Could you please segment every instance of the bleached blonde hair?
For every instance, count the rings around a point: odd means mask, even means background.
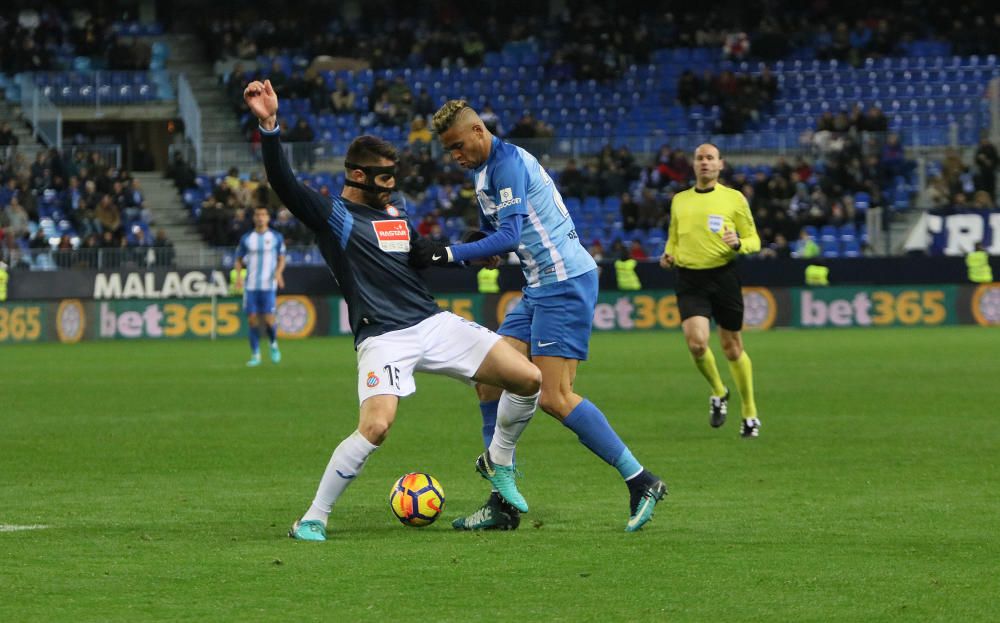
[[[442,134],[452,127],[465,110],[472,110],[467,101],[459,99],[454,99],[446,102],[433,116],[432,123],[435,133]]]

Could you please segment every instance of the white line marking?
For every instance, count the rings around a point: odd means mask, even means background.
[[[9,532],[29,531],[34,530],[41,530],[49,528],[49,526],[40,524],[25,525],[5,524],[0,524],[0,533]]]

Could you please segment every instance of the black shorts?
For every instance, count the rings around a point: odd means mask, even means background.
[[[744,308],[741,284],[734,261],[724,266],[710,269],[697,270],[678,267],[678,275],[676,289],[678,306],[682,320],[695,316],[703,316],[715,319],[719,326],[730,331],[738,331],[742,329]]]

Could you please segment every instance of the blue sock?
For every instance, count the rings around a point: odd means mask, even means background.
[[[271,345],[276,345],[276,327],[273,325],[266,325],[266,329],[269,340]]]
[[[248,333],[251,350],[253,354],[259,354],[259,337],[258,328],[253,326],[248,326]]]
[[[623,478],[628,478],[643,470],[641,466],[612,428],[603,413],[589,400],[585,399],[561,422],[576,433],[580,442],[610,465],[614,466],[622,474]]]
[[[495,429],[499,400],[494,401],[480,402],[480,408],[483,422],[482,431],[483,440],[484,444],[484,448],[489,448]]]

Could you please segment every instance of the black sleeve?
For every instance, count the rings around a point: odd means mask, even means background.
[[[324,228],[332,210],[331,202],[315,191],[298,182],[288,162],[277,133],[272,134],[261,131],[262,152],[265,169],[269,183],[284,204],[296,218],[314,231],[319,231]]]

